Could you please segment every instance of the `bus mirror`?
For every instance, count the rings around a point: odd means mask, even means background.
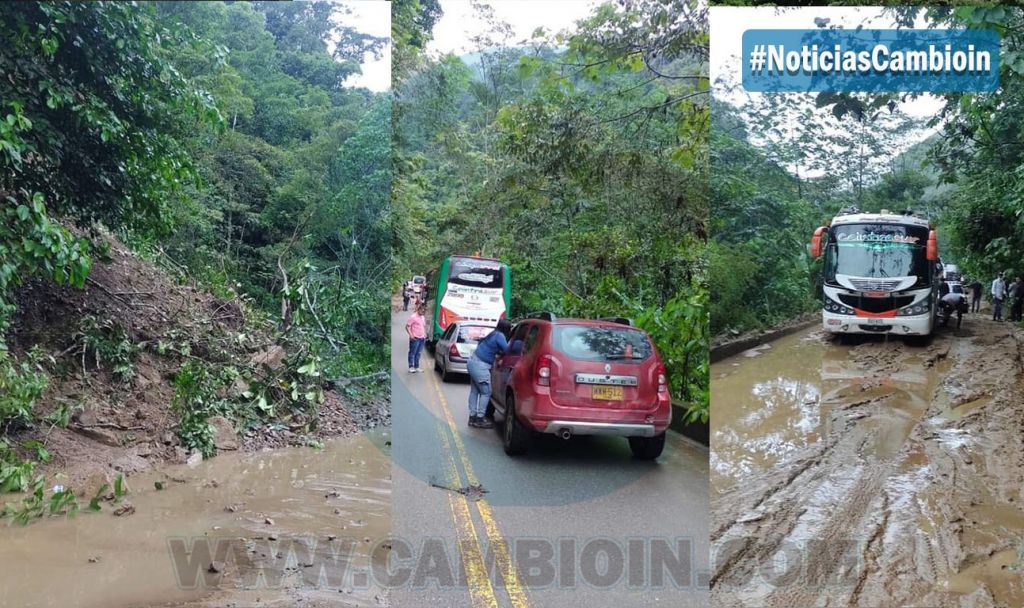
[[[935,230],[931,230],[928,237],[926,249],[926,256],[929,261],[936,261],[939,259],[937,238]]]
[[[820,257],[822,253],[822,239],[826,234],[826,227],[822,226],[817,228],[813,234],[811,242],[811,255],[814,259]]]

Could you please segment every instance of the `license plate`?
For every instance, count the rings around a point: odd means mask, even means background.
[[[870,318],[865,320],[868,325],[884,325],[886,320],[885,319],[875,318]]]
[[[594,386],[592,389],[592,399],[597,400],[616,401],[620,401],[624,400],[624,388],[620,386]]]

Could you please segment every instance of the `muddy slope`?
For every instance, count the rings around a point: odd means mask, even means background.
[[[26,284],[17,295],[17,310],[7,339],[14,354],[21,356],[34,347],[53,358],[44,364],[51,384],[35,411],[39,417],[64,406],[71,414],[68,428],[39,423],[28,429],[9,429],[8,437],[14,446],[32,438],[44,442],[54,459],[49,465],[37,467],[37,471],[60,475],[54,479],[84,494],[120,473],[133,473],[166,462],[182,462],[190,455],[178,445],[174,431],[179,420],[170,407],[174,392],[174,380],[185,360],[201,360],[214,366],[227,365],[268,374],[290,353],[274,341],[271,331],[236,298],[219,298],[195,286],[183,270],[179,279],[161,267],[135,255],[113,237],[102,237],[109,246],[109,260],[95,260],[86,288],[78,289],[39,279]],[[314,421],[294,413],[249,429],[234,429],[228,424],[220,428],[218,447],[245,451],[302,444],[319,439],[349,435],[363,429],[390,424],[387,397],[364,400],[329,392]],[[135,350],[131,380],[115,378],[110,362],[83,350],[83,330],[91,318],[102,331],[121,331]]]
[[[1020,505],[1024,476],[1024,394],[1021,390],[1021,333],[1010,327],[971,314],[960,331],[943,330],[926,348],[915,348],[898,341],[869,341],[851,348],[830,343],[816,329],[806,333],[784,352],[765,353],[766,362],[728,360],[712,370],[713,420],[717,421],[712,445],[719,472],[713,477],[712,536],[716,554],[713,594],[715,606],[1024,606],[1024,581],[1018,549],[1024,546],[1024,505]],[[746,397],[730,377],[753,365],[765,365],[751,384],[762,396],[747,409],[714,403],[731,392],[739,403]],[[803,371],[787,368],[787,360],[798,361]],[[729,469],[729,461],[746,463]],[[784,415],[772,417],[778,407]]]

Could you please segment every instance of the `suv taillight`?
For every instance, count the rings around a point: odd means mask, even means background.
[[[461,355],[455,343],[451,343],[449,349],[449,353],[450,357],[461,357]]]
[[[541,386],[550,386],[551,372],[553,358],[549,355],[545,354],[539,356],[536,365],[536,370],[535,374],[536,378],[536,383]]]
[[[658,393],[667,393],[668,391],[666,368],[663,363],[659,363],[657,370],[658,388]]]

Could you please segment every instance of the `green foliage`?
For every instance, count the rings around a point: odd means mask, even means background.
[[[659,348],[667,369],[671,394],[683,398],[689,407],[686,418],[690,422],[699,421],[707,423],[709,419],[709,394],[708,321],[707,292],[697,292],[688,296],[678,295],[667,301],[662,308],[648,308],[638,311],[635,323],[648,332]]]
[[[203,44],[176,47],[176,60],[186,77],[214,92],[214,99],[228,119],[228,131],[198,131],[189,142],[203,183],[189,188],[173,215],[174,233],[158,242],[166,257],[187,268],[189,275],[224,297],[249,297],[255,306],[271,314],[286,310],[279,327],[311,341],[331,374],[387,366],[388,300],[385,287],[389,276],[390,235],[386,217],[390,190],[390,97],[343,87],[343,80],[357,71],[362,55],[380,53],[382,41],[341,25],[342,4],[325,2],[293,4],[267,3],[160,3],[157,11],[164,26],[190,30]],[[217,48],[222,61],[212,61],[203,49]]]
[[[810,233],[839,207],[827,193],[810,187],[749,140],[745,124],[734,109],[722,103],[714,106],[711,140],[711,217],[713,244],[709,249],[711,300],[711,334],[717,335],[727,331],[737,332],[770,325],[814,309],[814,271],[807,250]]]
[[[34,461],[20,458],[14,450],[6,440],[0,440],[0,494],[11,492],[23,492],[28,490],[32,485],[35,479],[33,475],[35,465]]]
[[[82,409],[81,405],[72,406],[65,402],[61,402],[50,413],[40,418],[41,421],[60,428],[65,428],[69,425],[73,411]]]
[[[216,452],[214,442],[215,428],[208,422],[208,418],[216,412],[218,404],[217,389],[214,378],[205,364],[195,360],[188,360],[182,366],[175,379],[175,393],[171,404],[172,411],[180,416],[177,433],[182,446],[189,450],[198,450],[206,457],[213,456]]]
[[[934,8],[925,11],[925,17],[942,27],[990,28],[998,30],[1002,36],[1001,86],[996,92],[988,93],[946,95],[946,110],[951,117],[942,124],[941,136],[931,149],[929,158],[940,171],[943,181],[955,185],[946,201],[946,210],[940,226],[950,238],[952,256],[943,251],[943,258],[954,257],[963,270],[978,278],[990,279],[998,273],[1009,271],[1016,276],[1024,271],[1024,225],[1020,220],[1024,213],[1024,164],[1022,157],[1024,134],[1024,44],[1024,10],[1017,7],[996,6],[949,9]]]
[[[0,194],[6,197],[36,191],[51,202],[51,212],[86,223],[103,222],[111,226],[143,230],[160,228],[169,196],[190,176],[190,159],[181,141],[201,121],[216,120],[217,113],[208,96],[198,92],[168,60],[165,46],[182,42],[177,33],[157,25],[152,4],[55,2],[4,4],[0,21],[0,64],[6,66],[0,97],[11,112],[6,120],[15,133],[6,129],[0,134],[4,174],[0,181]]]
[[[421,52],[432,38],[433,27],[443,14],[439,0],[393,0],[392,5],[392,30],[393,58],[392,77],[394,82],[402,82],[416,66]]]
[[[88,358],[92,358],[97,369],[104,364],[108,365],[114,378],[122,383],[129,383],[133,381],[136,373],[134,363],[137,354],[141,347],[133,342],[124,328],[111,320],[99,321],[93,316],[87,315],[81,318],[79,331],[74,338],[81,345],[79,350],[84,370]]]
[[[42,356],[35,349],[22,361],[16,362],[0,341],[0,425],[6,429],[12,426],[24,426],[34,421],[34,406],[49,385],[49,378],[41,364]]]
[[[466,58],[418,59],[395,94],[395,172],[391,217],[395,251],[392,283],[435,269],[445,255],[477,252],[506,261],[512,269],[512,317],[539,310],[585,316],[658,314],[658,347],[674,357],[670,372],[675,398],[692,401],[706,412],[706,369],[693,354],[706,346],[707,332],[693,327],[707,321],[705,241],[707,233],[706,141],[708,124],[706,7],[700,3],[646,1],[610,3],[599,7],[573,31],[551,35],[539,31],[531,48],[514,47],[502,34],[508,30],[483,6],[478,11],[490,30],[478,37],[479,50]]]

